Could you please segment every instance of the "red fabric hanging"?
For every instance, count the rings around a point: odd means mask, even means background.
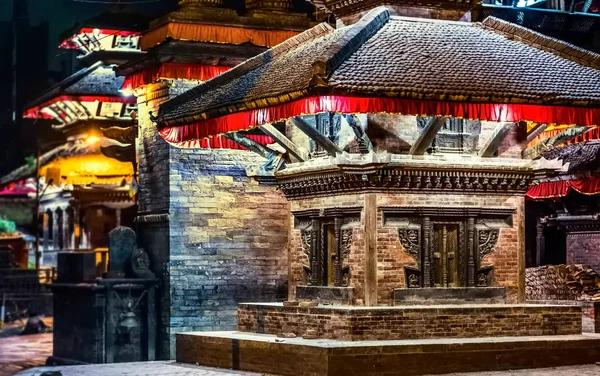
[[[124,81],[122,89],[132,90],[146,84],[155,82],[160,78],[193,80],[206,81],[232,68],[230,67],[193,64],[173,63],[164,63],[158,66],[148,68],[140,72],[127,76]]]
[[[513,104],[470,103],[391,98],[374,98],[331,96],[305,98],[290,102],[252,110],[243,111],[219,117],[200,121],[186,125],[169,125],[167,121],[162,125],[160,133],[167,141],[175,143],[212,137],[223,133],[251,128],[262,124],[280,121],[294,116],[312,114],[323,112],[357,113],[392,113],[409,115],[444,116],[493,121],[504,121],[513,122],[525,120],[563,125],[574,124],[591,126],[600,124],[600,108],[593,108]]]
[[[543,182],[536,185],[530,186],[526,194],[529,197],[533,199],[541,199],[563,197],[567,195],[571,189],[586,195],[592,195],[600,193],[600,177],[593,176],[580,179],[552,181]]]

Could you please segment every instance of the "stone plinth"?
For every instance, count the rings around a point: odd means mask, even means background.
[[[320,303],[339,304],[352,304],[353,298],[353,289],[346,287],[311,286],[296,286],[296,299],[299,301],[316,301]]]
[[[196,332],[177,335],[176,361],[215,367],[283,375],[305,376],[336,375],[359,375],[363,376],[396,375],[402,376],[464,372],[490,371],[526,368],[548,367],[595,363],[600,355],[600,334],[585,335],[452,339],[435,339],[400,341],[384,341],[348,342],[331,340],[281,339],[271,335],[234,332]]]
[[[458,338],[520,336],[573,335],[582,333],[582,314],[581,307],[564,305],[533,305],[473,304],[430,306],[364,307],[350,306],[331,306],[303,307],[284,306],[280,303],[245,303],[238,306],[238,331],[245,332],[267,334],[293,333],[300,337],[309,334],[318,338],[352,341],[377,340],[399,340],[437,338]]]
[[[394,289],[394,303],[395,305],[448,304],[471,304],[475,303],[482,304],[492,304],[505,303],[505,289],[494,287],[484,287],[480,288],[429,288],[407,289]]]

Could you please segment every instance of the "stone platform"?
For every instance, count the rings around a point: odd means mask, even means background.
[[[316,307],[285,306],[281,303],[245,303],[238,306],[238,331],[243,332],[277,335],[283,333],[293,333],[299,337],[306,336],[309,332],[312,337],[351,341],[378,340],[396,340],[438,338],[568,335],[582,334],[582,307],[566,305],[537,305],[475,304],[378,307],[344,306],[334,306],[320,305]]]
[[[283,375],[305,376],[330,375],[419,375],[461,372],[471,372],[559,366],[594,363],[600,359],[600,334],[556,336],[480,338],[458,339],[438,339],[354,342],[331,340],[310,340],[299,338],[281,338],[271,335],[235,332],[198,332],[177,334],[176,358],[178,362],[206,366]]]

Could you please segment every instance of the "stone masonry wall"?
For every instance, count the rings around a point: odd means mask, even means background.
[[[598,251],[600,248],[600,234],[594,233],[572,233],[567,235],[567,259],[566,261],[568,265],[575,264],[581,264],[588,265],[594,269],[595,271],[600,273],[600,252]]]
[[[506,288],[506,295],[508,303],[524,302],[525,297],[524,224],[524,200],[521,196],[501,195],[453,194],[430,193],[424,194],[391,194],[377,193],[377,206],[424,206],[510,208],[515,209],[512,228],[500,228],[499,238],[494,252],[482,260],[482,266],[494,265],[493,286]],[[397,229],[385,226],[382,211],[378,209],[377,222],[377,279],[378,305],[393,305],[392,291],[396,288],[406,288],[404,266],[408,265],[415,266],[415,261],[404,250],[398,237]],[[366,259],[364,248],[364,211],[361,215],[360,227],[354,229],[350,254],[350,287],[354,288],[355,305],[363,305],[365,293],[364,288]],[[290,299],[294,298],[294,286],[307,284],[302,264],[308,264],[307,256],[303,252],[300,240],[300,230],[294,229],[292,224],[292,235],[290,241]],[[333,197],[323,197],[292,201],[292,211],[333,207],[349,207],[364,206],[364,194],[355,194]]]
[[[171,333],[191,331],[218,330],[235,330],[237,304],[241,302],[266,301],[283,301],[287,296],[287,256],[289,219],[289,205],[281,193],[273,187],[261,185],[246,176],[245,166],[260,164],[263,160],[251,152],[235,150],[179,149],[172,148],[170,160],[170,239]]]
[[[138,242],[148,252],[154,273],[162,280],[157,303],[159,308],[158,337],[159,360],[174,357],[175,332],[234,329],[236,321],[236,306],[239,302],[284,300],[287,294],[287,253],[289,222],[289,204],[274,187],[260,185],[246,176],[246,167],[262,163],[262,159],[250,152],[229,150],[183,149],[170,145],[162,139],[149,117],[150,110],[156,115],[161,103],[197,84],[191,81],[178,81],[169,85],[157,85],[146,88],[146,92],[138,98],[138,116],[140,128],[138,146],[140,169],[139,189]]]
[[[379,308],[321,308],[287,307],[280,305],[261,305],[241,304],[238,313],[238,330],[244,332],[262,333],[275,335],[283,333],[293,333],[300,337],[306,335],[308,331],[320,338],[354,341],[371,340],[391,340],[437,338],[463,338],[482,337],[559,335],[580,334],[582,330],[581,307],[568,305],[556,306],[543,305],[533,306],[520,305],[508,307],[501,305],[488,305],[455,307],[396,307],[385,309]]]

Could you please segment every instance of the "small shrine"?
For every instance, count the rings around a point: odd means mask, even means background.
[[[337,29],[322,23],[161,105],[155,122],[162,138],[180,147],[198,147],[223,138],[264,157],[262,165],[246,171],[262,184],[278,187],[289,202],[288,297],[284,302],[239,304],[237,332],[191,332],[177,335],[177,361],[252,371],[312,375],[354,373],[420,374],[561,365],[592,361],[600,339],[582,336],[582,314],[579,306],[525,304],[525,195],[530,184],[563,169],[562,162],[531,158],[538,151],[527,147],[533,123],[578,124],[578,134],[593,128],[599,121],[598,90],[600,56],[490,16],[481,23],[466,22],[470,4],[431,4],[445,20],[428,19],[425,5],[404,3],[380,7],[326,1],[324,6],[338,16]],[[472,351],[479,351],[479,362],[467,361]],[[256,136],[268,136],[272,142],[255,142]],[[580,346],[585,337],[589,347]]]

